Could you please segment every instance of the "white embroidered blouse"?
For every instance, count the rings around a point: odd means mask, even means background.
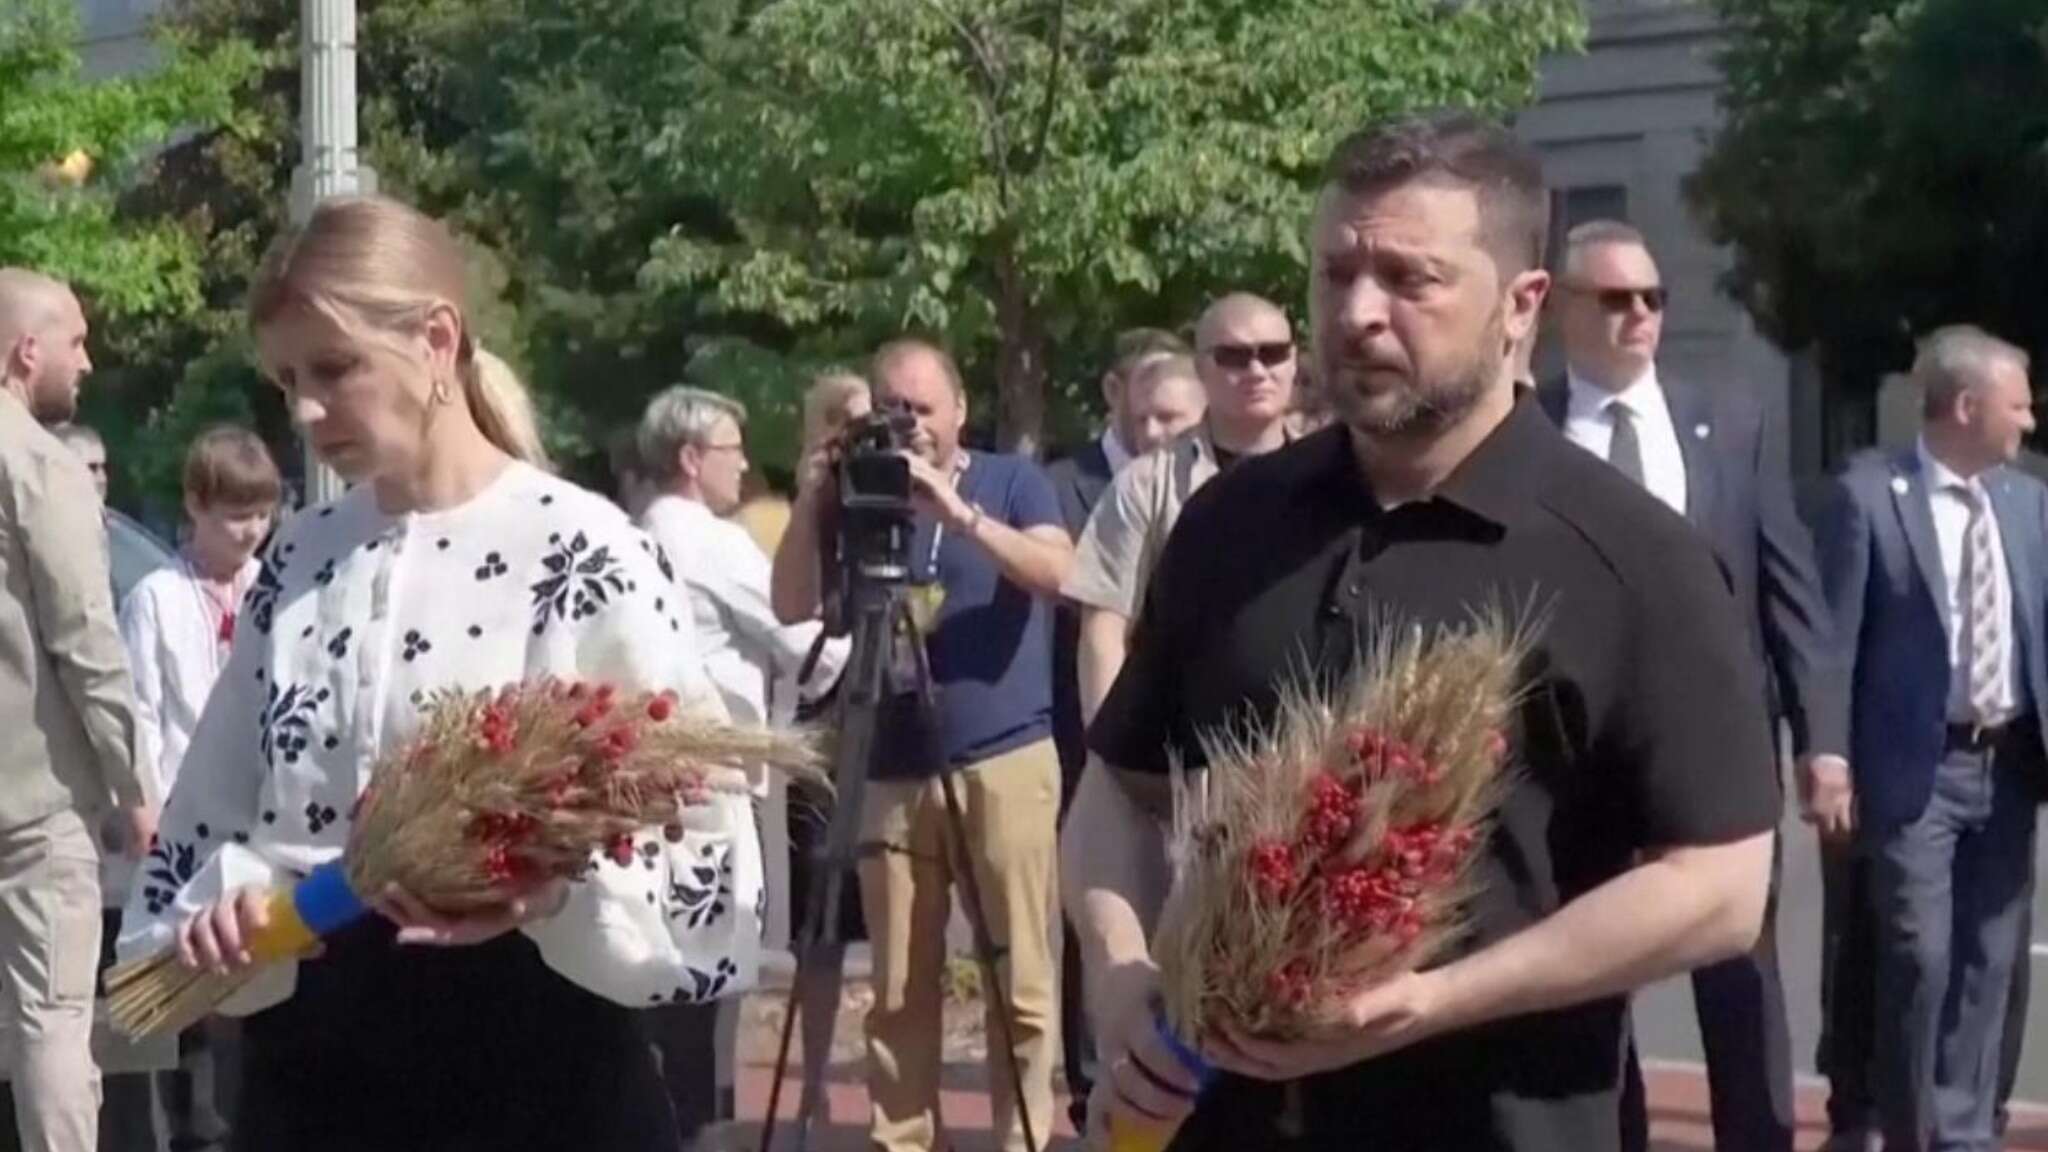
[[[239,616],[231,655],[194,732],[163,815],[157,843],[130,892],[118,951],[125,959],[169,945],[178,923],[240,886],[286,884],[342,853],[350,810],[381,754],[398,746],[418,727],[417,703],[439,688],[478,689],[543,676],[610,681],[624,690],[675,688],[691,706],[723,713],[691,643],[688,605],[659,549],[604,499],[524,464],[512,464],[479,495],[453,509],[400,515],[383,514],[366,487],[299,515],[279,530]],[[758,963],[763,885],[760,847],[746,796],[722,795],[687,821],[679,843],[648,828],[625,866],[601,854],[558,914],[523,928],[553,970],[595,993],[628,1005],[705,1001],[750,985]],[[222,1009],[231,1014],[251,1014],[291,996],[296,966],[269,968]]]

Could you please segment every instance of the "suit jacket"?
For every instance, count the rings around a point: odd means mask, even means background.
[[[1820,517],[1820,550],[1829,598],[1852,674],[1852,765],[1864,828],[1875,833],[1913,821],[1925,810],[1944,749],[1951,675],[1946,583],[1926,481],[1916,449],[1870,451],[1853,459],[1827,495]],[[2032,723],[2041,724],[2048,711],[2048,657],[2043,630],[2048,602],[2048,488],[2023,473],[2003,466],[1982,476],[2002,540],[2012,592],[2020,673],[2032,701]]]
[[[137,769],[132,685],[111,599],[107,545],[97,499],[84,466],[11,395],[0,390],[0,832],[11,831],[68,809],[93,820],[114,801],[130,806],[158,798],[154,775]]]
[[[1059,757],[1070,786],[1085,761],[1085,728],[1081,715],[1077,669],[1080,615],[1076,607],[1062,599],[1056,612],[1054,635],[1054,735]],[[1096,506],[1113,481],[1113,471],[1099,439],[1094,439],[1066,458],[1049,465],[1048,469],[1070,536],[1078,540]],[[1072,795],[1071,785],[1064,794]]]
[[[1708,394],[1677,381],[1660,380],[1683,457],[1686,477],[1686,518],[1709,541],[1751,630],[1752,645],[1767,664],[1776,711],[1787,719],[1797,754],[1846,754],[1849,745],[1846,677],[1815,555],[1813,539],[1796,510],[1789,476],[1771,447],[1763,407],[1744,394]],[[1562,429],[1569,403],[1568,382],[1560,376],[1538,389],[1540,402]]]

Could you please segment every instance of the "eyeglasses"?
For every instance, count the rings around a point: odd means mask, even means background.
[[[1227,370],[1244,370],[1256,361],[1270,368],[1276,368],[1289,362],[1294,354],[1294,346],[1291,341],[1254,344],[1217,344],[1204,351],[1218,366]]]
[[[1668,301],[1668,290],[1660,286],[1638,288],[1573,285],[1570,289],[1578,294],[1594,296],[1603,310],[1613,314],[1632,312],[1639,299],[1647,312],[1654,314],[1661,313]]]
[[[724,443],[713,443],[700,445],[700,450],[707,453],[725,451],[740,452],[744,451],[744,441],[733,441]]]

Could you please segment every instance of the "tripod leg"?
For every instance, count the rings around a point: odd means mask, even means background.
[[[841,996],[845,944],[836,940],[821,943],[796,990],[796,997],[801,1014],[803,1076],[797,1125],[800,1136],[800,1147],[809,1134],[813,1120],[822,1113],[829,1119],[829,1106],[824,1098],[824,1075],[830,1063]]]

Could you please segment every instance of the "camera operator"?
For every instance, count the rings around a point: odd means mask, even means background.
[[[894,707],[881,712],[861,828],[859,878],[873,958],[874,1006],[867,1019],[873,1147],[891,1152],[932,1149],[937,1134],[942,978],[953,873],[939,775],[952,771],[963,810],[965,839],[958,858],[971,864],[1006,978],[1013,1048],[1034,1133],[1042,1142],[1053,1123],[1052,1071],[1057,1052],[1057,963],[1051,919],[1060,777],[1051,731],[1050,608],[1073,558],[1058,502],[1048,479],[1030,460],[960,447],[968,407],[958,368],[942,348],[906,338],[879,349],[870,372],[881,420],[899,413],[915,522],[907,551],[911,615],[921,626],[936,689],[936,756],[920,757],[891,750],[917,747],[917,717]],[[827,530],[787,532],[774,562],[773,591],[776,611],[787,623],[815,617],[837,568]],[[839,503],[836,454],[814,449],[803,463],[793,524],[830,524]],[[993,1124],[1008,1150],[1024,1148],[1023,1130],[990,1021]]]

